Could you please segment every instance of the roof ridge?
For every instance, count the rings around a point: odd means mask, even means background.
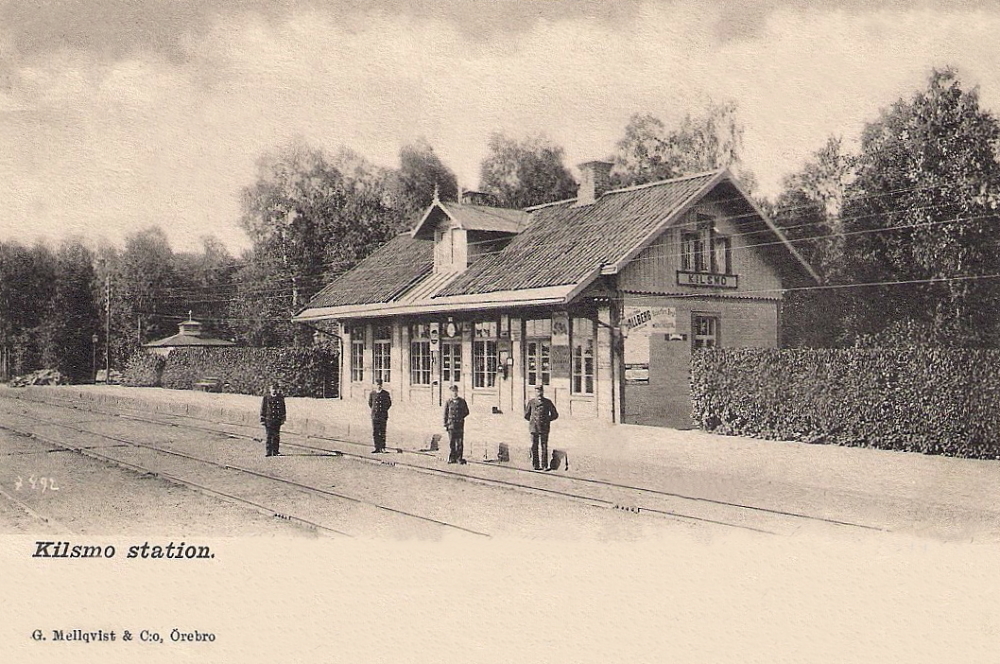
[[[531,212],[548,207],[559,205],[576,201],[578,197],[571,198],[530,206],[523,208],[523,212]]]
[[[693,174],[651,182],[608,190],[602,193],[601,196],[611,194],[622,193],[649,188],[666,184],[676,183],[708,176],[715,176],[728,170],[726,167],[717,169],[704,171]],[[531,212],[548,207],[574,202],[578,200],[578,196],[573,198],[565,199],[527,207],[522,210],[525,212]]]
[[[675,183],[711,176],[715,176],[728,170],[725,168],[710,170],[680,177],[672,178],[615,189],[606,191],[602,195],[628,192],[662,185]]]
[[[471,208],[481,213],[499,218],[504,219],[503,215],[499,212],[508,212],[518,214],[523,214],[526,212],[522,209],[499,207],[462,204],[457,204],[457,207]]]

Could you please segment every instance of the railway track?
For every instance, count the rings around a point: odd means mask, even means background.
[[[809,526],[882,530],[871,526],[818,516],[635,486],[592,478],[558,474],[544,474],[503,464],[471,461],[459,471],[435,467],[437,456],[426,452],[402,450],[390,460],[372,458],[367,452],[368,445],[346,439],[283,433],[283,449],[297,449],[311,454],[339,456],[368,465],[389,466],[423,474],[572,501],[599,508],[619,510],[637,515],[703,523],[769,534],[787,534]],[[261,440],[257,427],[187,415],[135,413],[99,408],[93,402],[49,396],[46,400],[24,400],[173,428],[180,428],[222,437]],[[318,487],[302,486],[303,490],[325,491]],[[496,477],[503,472],[505,478]]]
[[[207,495],[253,509],[266,515],[286,520],[323,533],[350,537],[356,535],[338,527],[294,514],[290,510],[263,503],[232,491],[224,490],[165,469],[156,463],[134,463],[103,450],[129,447],[159,455],[174,457],[229,473],[235,473],[280,485],[335,501],[343,501],[386,512],[400,518],[419,521],[443,529],[452,530],[487,538],[488,534],[456,524],[317,486],[230,463],[223,463],[195,455],[113,435],[87,430],[75,424],[40,417],[23,412],[13,416],[39,424],[73,432],[75,437],[88,436],[111,441],[114,445],[83,445],[70,443],[55,434],[43,434],[8,424],[0,425],[0,429],[41,442],[61,450],[69,451],[113,464],[140,474],[148,474],[195,490]]]
[[[51,531],[55,534],[63,535],[72,533],[71,529],[52,517],[44,515],[16,497],[8,491],[0,487],[0,496],[17,510],[26,515],[36,523],[44,530]]]

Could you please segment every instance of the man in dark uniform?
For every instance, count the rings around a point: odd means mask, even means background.
[[[388,412],[391,407],[391,398],[388,392],[383,390],[383,383],[381,379],[375,379],[375,388],[369,395],[368,402],[371,412],[374,448],[373,453],[384,453],[386,442],[386,428],[388,416]]]
[[[467,464],[463,457],[464,435],[464,422],[469,413],[467,402],[459,394],[459,389],[457,385],[450,386],[451,396],[444,406],[444,426],[449,433],[450,447],[449,463]]]
[[[269,389],[269,393],[263,397],[260,414],[260,420],[266,431],[266,457],[279,456],[280,429],[286,418],[285,402],[277,383],[272,383]]]
[[[532,443],[531,448],[532,463],[535,470],[549,470],[548,447],[548,440],[550,429],[550,423],[558,418],[558,413],[552,401],[545,397],[543,393],[543,387],[540,385],[535,388],[535,397],[527,402],[525,408],[525,419],[529,421],[529,431]],[[541,450],[539,457],[539,446]]]

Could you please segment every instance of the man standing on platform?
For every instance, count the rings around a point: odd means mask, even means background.
[[[378,377],[375,381],[375,388],[369,395],[368,403],[371,413],[374,448],[373,453],[385,453],[386,439],[386,428],[388,416],[388,412],[391,407],[391,398],[388,392],[383,390],[383,381]]]
[[[459,387],[453,384],[450,388],[451,396],[444,406],[444,425],[449,434],[450,448],[449,463],[467,464],[464,458],[464,422],[469,413],[467,402],[459,394]]]
[[[266,457],[279,456],[280,428],[284,423],[286,416],[285,402],[277,383],[271,383],[268,394],[263,397],[260,414],[260,420],[266,431]]]
[[[532,463],[535,470],[549,470],[548,447],[548,440],[550,429],[550,423],[558,418],[558,413],[553,402],[544,396],[542,386],[538,385],[535,389],[536,396],[526,403],[524,418],[529,421],[529,431],[532,443],[531,448]],[[539,457],[539,446],[541,449]]]

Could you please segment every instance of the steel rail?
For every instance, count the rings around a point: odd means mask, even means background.
[[[340,438],[285,432],[286,439],[284,445],[312,451],[337,454],[365,462],[404,468],[413,471],[447,477],[484,485],[491,485],[574,500],[595,507],[621,510],[639,514],[701,522],[775,535],[779,533],[761,528],[669,510],[640,505],[623,505],[612,500],[551,488],[493,478],[489,478],[399,461],[388,462],[358,454],[287,441],[289,435],[298,437],[366,447],[366,444]],[[546,475],[546,480],[587,483],[625,491],[634,491],[695,502],[762,512],[771,515],[819,522],[835,525],[883,531],[881,528],[798,513],[662,491],[590,478]],[[94,408],[91,401],[53,397],[57,400],[85,406],[60,406],[66,408],[80,409],[133,420],[147,422],[163,426],[188,428],[226,437],[260,441],[259,437],[247,434],[235,433],[214,428],[181,423],[143,416],[131,415]],[[192,419],[229,427],[254,428],[247,424],[222,421],[186,414],[166,413],[167,417]],[[526,469],[470,460],[472,465],[536,474]],[[430,454],[395,447],[400,453],[435,457]],[[45,400],[25,399],[34,403],[52,403]]]
[[[3,429],[74,453],[105,462],[142,474],[161,478],[169,482],[191,488],[203,494],[243,506],[249,506],[264,515],[298,523],[311,529],[322,530],[349,537],[354,537],[349,534],[309,520],[286,514],[242,497],[219,491],[192,481],[181,478],[168,473],[134,464],[94,451],[95,447],[85,446],[73,446],[33,432],[27,432],[3,425]],[[30,416],[26,416],[30,419],[38,419]]]
[[[46,424],[65,428],[82,433],[103,438],[127,445],[189,460],[224,469],[242,473],[295,487],[303,491],[364,505],[406,517],[428,522],[444,527],[455,529],[479,536],[490,537],[490,535],[476,530],[430,517],[410,512],[353,496],[306,484],[282,477],[231,464],[218,462],[193,455],[98,432],[91,431],[60,422],[22,413],[21,416]],[[164,474],[152,469],[144,469],[155,474]],[[215,435],[228,435],[215,429]]]
[[[358,454],[286,441],[289,435],[366,447],[363,443],[343,439],[285,432],[285,446],[327,453],[332,452],[361,462],[403,467],[408,470],[456,479],[487,486],[497,486],[510,489],[555,496],[576,501],[597,508],[622,510],[632,513],[707,523],[772,535],[779,535],[775,531],[668,510],[639,506],[623,505],[607,499],[571,493],[566,491],[492,478],[487,478],[397,461],[385,461]],[[180,427],[209,433],[219,436],[260,441],[257,436],[229,432],[218,429],[113,412],[90,407],[94,402],[56,398],[57,400],[86,405],[83,409],[116,417],[172,427]],[[205,421],[227,426],[251,428],[246,424],[225,422],[189,415],[165,414],[171,417],[180,417]],[[434,457],[435,455],[396,448],[398,452]],[[611,487],[626,490],[637,488],[607,483]],[[560,478],[569,481],[587,481],[589,478]],[[44,400],[26,399],[34,403],[51,404]],[[80,410],[80,406],[59,406]],[[487,466],[487,464],[473,461],[472,464]],[[531,471],[515,468],[507,468],[524,472]]]

